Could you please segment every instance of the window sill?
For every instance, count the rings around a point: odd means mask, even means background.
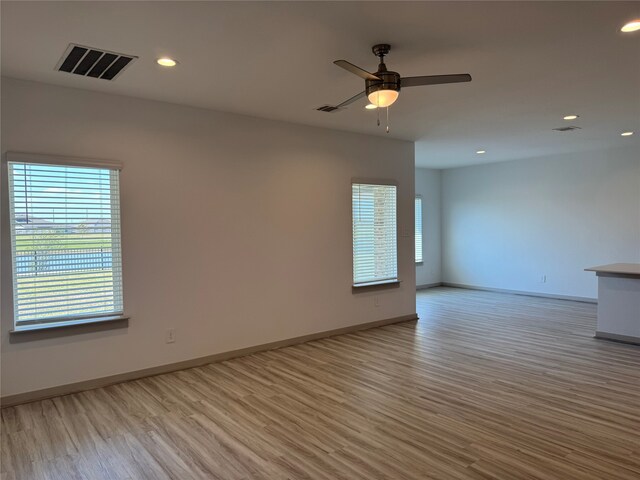
[[[77,333],[84,333],[107,330],[115,328],[124,328],[128,327],[129,316],[113,315],[112,316],[96,317],[64,321],[60,321],[53,323],[43,323],[14,327],[10,332],[10,343],[56,337],[64,335],[71,335]]]
[[[377,290],[395,288],[399,288],[401,281],[397,280],[392,280],[376,282],[372,282],[355,285],[352,285],[352,293],[363,292],[373,290]]]

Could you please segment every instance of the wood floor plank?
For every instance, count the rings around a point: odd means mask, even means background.
[[[421,320],[366,330],[53,399],[2,409],[1,480],[59,479],[100,480],[164,479],[279,480],[291,479],[346,480],[366,479],[413,480],[537,479],[542,480],[640,480],[640,348],[594,339],[596,308],[593,304],[437,287],[417,294],[417,309]]]

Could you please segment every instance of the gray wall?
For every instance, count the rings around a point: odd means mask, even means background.
[[[416,168],[415,179],[416,195],[421,195],[423,199],[422,219],[423,223],[423,257],[424,261],[420,264],[416,264],[416,283],[418,287],[441,282],[441,170],[422,168]]]
[[[125,312],[132,317],[129,328],[22,343],[9,343],[8,331],[12,325],[10,259],[6,185],[2,183],[2,394],[9,395],[116,374],[347,326],[415,313],[415,276],[413,242],[414,146],[408,142],[294,125],[155,102],[3,78],[2,89],[2,150],[116,159],[124,163],[121,182]],[[399,186],[399,288],[376,292],[380,305],[375,307],[374,293],[352,294],[351,178],[395,179]],[[176,344],[165,344],[166,329],[176,328]]]
[[[594,274],[582,271],[586,267],[617,262],[640,262],[640,155],[633,147],[611,150],[540,158],[445,170],[442,175],[442,235],[443,281],[459,284],[589,298],[597,298],[597,283]],[[546,274],[546,283],[541,282]]]

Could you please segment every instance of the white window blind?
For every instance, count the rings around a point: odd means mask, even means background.
[[[352,187],[353,265],[353,285],[358,286],[397,281],[397,222],[396,217],[397,187],[393,185],[382,185],[354,183]]]
[[[422,216],[422,198],[418,196],[415,199],[415,262],[418,263],[423,262],[423,239]]]
[[[15,327],[46,323],[66,322],[71,320],[118,315],[123,313],[119,189],[119,169],[30,163],[10,161],[8,167]]]

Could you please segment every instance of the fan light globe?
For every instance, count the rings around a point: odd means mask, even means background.
[[[398,91],[390,90],[379,90],[369,94],[368,98],[371,103],[381,108],[387,107],[393,104],[397,100],[399,93]]]

